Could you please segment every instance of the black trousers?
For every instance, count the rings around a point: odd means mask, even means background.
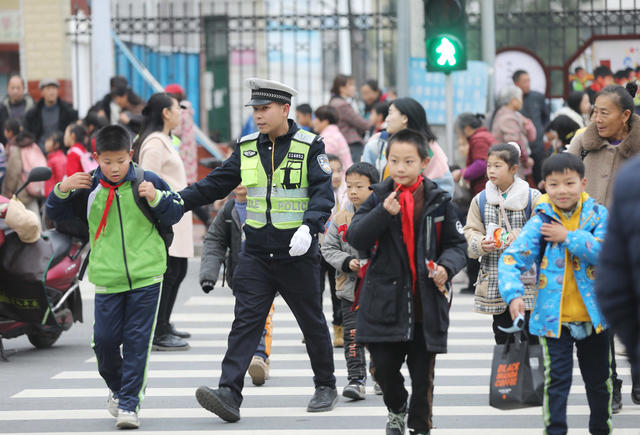
[[[356,327],[358,311],[351,311],[352,302],[345,300],[340,300],[342,310],[344,331],[343,335],[344,341],[344,351],[348,374],[348,381],[365,382],[367,374],[365,350],[363,345],[355,341],[356,333]]]
[[[158,337],[169,332],[169,324],[172,311],[174,307],[180,285],[186,276],[188,264],[187,258],[167,256],[167,269],[165,273],[161,295],[155,332],[155,336]]]
[[[406,359],[411,379],[412,393],[408,408],[408,427],[414,431],[419,430],[424,431],[432,429],[432,416],[435,360],[436,354],[427,351],[421,323],[415,324],[414,340],[407,342],[379,343],[370,343],[368,346],[372,360],[375,365],[375,378],[382,388],[384,402],[388,409],[396,413],[400,412],[407,403],[408,393],[404,386],[404,379],[400,370]]]
[[[340,299],[336,295],[336,284],[335,279],[336,271],[322,256],[320,266],[320,278],[319,282],[320,286],[320,300],[322,306],[322,297],[325,287],[325,273],[328,277],[331,295],[333,317],[332,322],[333,325],[343,325],[343,319]]]
[[[245,375],[263,332],[266,319],[277,291],[285,301],[294,315],[304,335],[306,348],[314,375],[314,386],[328,386],[335,389],[334,363],[332,343],[321,303],[319,283],[319,255],[310,255],[282,260],[268,260],[241,251],[234,273],[232,285],[236,299],[234,312],[235,316],[228,339],[228,347],[221,367],[222,371],[219,383],[219,387],[230,387],[237,399],[241,403]]]

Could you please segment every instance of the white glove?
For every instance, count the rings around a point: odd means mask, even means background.
[[[299,256],[305,254],[308,250],[312,241],[312,237],[310,234],[310,228],[306,225],[301,225],[294,234],[290,242],[290,248],[289,252],[290,256]]]

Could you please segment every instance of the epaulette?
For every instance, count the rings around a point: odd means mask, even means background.
[[[237,143],[240,144],[249,141],[256,140],[258,137],[260,133],[259,132],[255,132],[250,134],[249,134],[242,137],[238,139]]]
[[[312,133],[306,131],[302,129],[299,129],[294,135],[292,138],[294,140],[311,145],[315,139],[316,135]]]

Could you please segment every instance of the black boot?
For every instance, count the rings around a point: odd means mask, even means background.
[[[622,399],[621,392],[622,380],[616,378],[612,380],[613,384],[612,401],[612,413],[617,414],[621,411],[622,407]]]
[[[637,405],[640,405],[640,382],[638,383],[634,383],[632,387],[631,394],[631,398],[633,403]]]
[[[337,391],[335,387],[333,388],[326,386],[319,386],[315,388],[315,392],[309,403],[307,408],[307,412],[320,412],[331,411],[335,406],[338,400],[337,395]]]
[[[198,402],[202,407],[215,414],[222,419],[228,422],[237,422],[240,418],[239,407],[240,405],[230,388],[226,387],[221,387],[215,390],[209,388],[205,386],[200,386],[196,392],[196,398]]]
[[[171,334],[181,338],[186,339],[191,337],[191,335],[189,332],[176,330],[173,324],[171,322],[169,325],[169,331]]]

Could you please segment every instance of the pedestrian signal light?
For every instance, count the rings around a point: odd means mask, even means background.
[[[427,41],[427,69],[430,71],[449,72],[455,70],[466,69],[466,57],[464,53],[464,47],[458,38],[452,35],[445,34],[434,37]]]
[[[424,6],[426,49],[427,70],[431,72],[443,72],[448,73],[452,71],[466,69],[466,17],[464,0],[423,0]]]

